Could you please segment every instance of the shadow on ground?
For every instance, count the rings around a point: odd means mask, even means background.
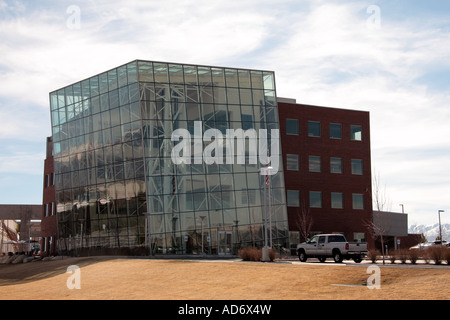
[[[80,267],[111,259],[106,257],[79,257],[81,258],[73,257],[58,257],[58,259],[51,261],[37,261],[25,263],[0,265],[0,286],[14,285],[48,278],[60,275],[66,273],[69,265],[76,265]]]

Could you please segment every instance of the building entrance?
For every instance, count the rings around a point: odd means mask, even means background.
[[[232,253],[232,231],[218,231],[218,254],[223,256],[226,255],[231,255]]]

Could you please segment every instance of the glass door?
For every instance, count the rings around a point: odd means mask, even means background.
[[[231,255],[232,251],[232,231],[218,231],[218,243],[219,247],[218,254],[221,255]]]

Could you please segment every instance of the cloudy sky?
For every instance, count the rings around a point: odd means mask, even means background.
[[[409,224],[437,224],[439,208],[447,211],[441,215],[442,223],[450,223],[450,0],[329,1],[311,0],[176,0],[60,1],[42,0],[36,1],[0,0],[0,204],[37,204],[42,202],[42,178],[46,136],[51,135],[48,92],[136,59],[275,70],[278,96],[295,98],[298,103],[371,111],[372,166],[388,196],[393,211],[401,211],[401,203],[409,216]]]

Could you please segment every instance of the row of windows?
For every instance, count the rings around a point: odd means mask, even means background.
[[[321,123],[317,121],[308,121],[308,137],[321,137]],[[329,123],[329,138],[334,139],[342,139],[342,124],[338,123]],[[299,135],[299,125],[297,119],[286,119],[286,134],[293,135]],[[362,141],[362,125],[350,125],[350,140],[357,141]]]
[[[187,65],[168,64],[164,63],[145,61],[138,61],[139,77],[140,81],[144,81],[160,83],[172,83],[205,84],[212,83],[218,86],[272,89],[274,88],[274,77],[273,72],[269,72],[253,70],[235,69],[226,69],[218,67]]]
[[[286,170],[296,171],[300,170],[299,159],[299,155],[295,154],[286,154]],[[322,172],[322,161],[320,156],[308,156],[309,164],[308,168],[309,172]],[[330,173],[343,173],[343,158],[331,157],[330,160]],[[363,175],[363,159],[351,159],[351,173],[355,175]]]
[[[323,208],[322,197],[322,192],[318,191],[309,191],[309,208]],[[287,198],[287,207],[300,207],[300,191],[296,190],[286,190]],[[331,209],[344,209],[344,196],[342,192],[331,192]],[[352,193],[352,209],[357,210],[364,210],[364,194]]]
[[[114,91],[138,80],[152,83],[202,85],[209,84],[225,87],[236,87],[271,90],[275,90],[273,72],[268,72],[244,70],[203,67],[146,62],[147,61],[139,61],[137,67],[134,62],[98,75],[51,93],[51,104],[52,110],[92,97],[108,92]]]
[[[141,92],[141,100],[153,100],[144,102],[148,105],[152,107],[153,115],[149,114],[150,118],[161,118],[162,112],[165,108],[174,110],[167,110],[167,119],[172,119],[177,112],[185,112],[186,106],[198,108],[199,106],[205,109],[213,109],[214,104],[221,104],[225,106],[229,105],[236,109],[235,105],[243,105],[243,109],[247,109],[252,110],[251,106],[255,105],[260,106],[264,102],[265,107],[276,107],[274,93],[261,90],[241,89],[241,91],[231,91],[239,89],[232,89],[222,88],[227,90],[223,97],[214,95],[213,100],[213,92],[205,93],[202,91],[191,99],[180,97],[175,100],[164,96],[157,98],[157,95],[148,93],[144,95],[148,90]],[[119,107],[127,108],[129,104],[135,103],[139,101],[139,96],[137,84],[129,87],[125,87],[93,98],[80,101],[52,111],[52,120],[53,126],[65,123],[70,120],[93,115],[112,110]],[[135,113],[139,115],[139,105]],[[172,104],[167,102],[172,100]],[[221,109],[225,108],[222,105]],[[240,113],[239,107],[237,110]],[[125,89],[127,91],[122,93]]]

